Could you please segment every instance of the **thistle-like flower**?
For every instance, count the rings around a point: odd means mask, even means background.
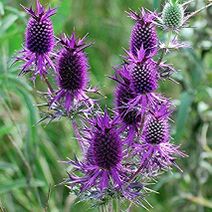
[[[130,51],[131,51],[133,55],[137,56],[138,51],[142,46],[146,50],[146,54],[152,53],[153,52],[157,52],[158,37],[157,36],[155,25],[153,22],[155,18],[156,14],[148,12],[146,12],[142,7],[139,14],[131,10],[128,14],[132,19],[136,22],[132,29],[131,33],[130,42]]]
[[[122,171],[123,169],[121,163],[123,155],[122,150],[122,141],[116,126],[116,122],[112,120],[109,116],[107,112],[105,112],[104,115],[98,115],[93,120],[89,120],[90,124],[90,128],[85,129],[86,134],[84,143],[88,143],[88,148],[84,162],[74,161],[69,162],[74,166],[75,170],[81,172],[83,176],[79,177],[69,174],[69,179],[68,184],[72,187],[77,183],[81,184],[81,190],[84,191],[92,187],[98,189],[102,191],[112,185],[115,187],[120,187],[122,184]]]
[[[158,170],[170,168],[173,164],[178,167],[175,161],[177,155],[183,157],[186,155],[179,150],[179,146],[175,146],[174,144],[170,143],[171,135],[170,137],[170,132],[169,117],[171,113],[170,104],[168,101],[166,104],[159,105],[155,107],[155,110],[150,113],[146,116],[146,120],[144,123],[143,131],[141,137],[141,144],[135,144],[135,152],[140,156],[141,160],[141,165],[144,172],[151,175],[153,173],[158,171]]]
[[[162,11],[161,17],[157,16],[154,17],[158,20],[157,26],[158,25],[168,31],[172,31],[179,32],[182,28],[187,27],[188,29],[188,26],[186,26],[188,23],[189,19],[196,15],[196,14],[209,7],[212,6],[212,3],[209,3],[203,7],[195,11],[188,15],[185,15],[186,5],[193,1],[189,1],[181,4],[180,1],[181,0],[169,0],[165,5]]]
[[[184,18],[184,9],[182,5],[178,3],[180,1],[170,1],[165,4],[165,5],[162,12],[162,22],[165,28],[165,29],[169,30],[168,29],[174,30],[178,29],[182,26]]]
[[[158,96],[153,92],[157,89],[158,85],[158,81],[159,77],[157,64],[152,60],[152,54],[146,55],[146,50],[141,47],[141,49],[137,52],[137,56],[134,56],[131,52],[125,51],[128,55],[127,62],[128,63],[123,70],[121,74],[126,78],[128,79],[130,83],[127,87],[131,86],[130,87],[131,89],[135,95],[135,97],[128,103],[129,107],[128,109],[130,110],[135,107],[140,107],[141,109],[141,114],[143,115],[147,108],[152,105],[156,103],[156,101],[158,102],[162,101],[159,96]]]
[[[47,65],[55,69],[53,63],[50,58],[50,53],[51,55],[54,45],[54,38],[52,22],[51,23],[50,17],[56,13],[56,9],[48,9],[46,12],[44,8],[40,3],[39,0],[36,0],[36,11],[33,11],[31,7],[30,9],[23,7],[26,12],[31,16],[28,22],[25,35],[25,45],[24,49],[20,52],[21,56],[17,57],[16,60],[17,61],[21,60],[25,62],[20,73],[20,75],[25,73],[30,72],[31,68],[34,67],[34,74],[33,72],[34,78],[38,73],[41,77],[47,74]]]
[[[78,103],[82,102],[88,105],[92,105],[92,102],[86,94],[85,92],[88,80],[88,69],[89,67],[86,55],[83,51],[86,48],[91,45],[84,43],[86,36],[81,39],[76,39],[75,34],[74,32],[70,38],[65,37],[61,39],[60,42],[63,46],[59,53],[57,61],[56,72],[57,78],[57,82],[59,89],[56,93],[52,100],[50,105],[53,105],[53,103],[60,101],[64,102],[64,107],[69,113],[74,104],[78,104]]]
[[[116,111],[118,115],[118,120],[120,121],[121,127],[121,131],[127,129],[128,131],[128,135],[125,141],[129,144],[132,144],[134,138],[141,122],[141,116],[139,108],[135,107],[129,110],[128,103],[133,99],[137,96],[136,95],[130,87],[129,88],[130,81],[124,78],[121,74],[123,67],[121,70],[117,70],[117,74],[123,78],[119,79],[115,79],[118,83],[115,93],[115,101]]]

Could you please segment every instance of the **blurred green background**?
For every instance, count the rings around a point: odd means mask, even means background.
[[[18,65],[10,66],[11,59],[23,44],[24,32],[26,27],[27,17],[20,6],[20,3],[26,6],[32,5],[34,1],[14,0],[0,0],[0,211],[49,211],[54,212],[59,211],[72,212],[96,211],[96,209],[89,209],[89,205],[84,203],[78,203],[65,186],[60,184],[66,176],[66,166],[60,162],[68,157],[72,157],[78,150],[77,143],[73,137],[70,121],[66,119],[47,125],[43,124],[35,126],[40,117],[39,111],[35,104],[45,102],[36,90],[45,91],[45,85],[38,80],[34,86],[28,76],[21,78],[16,77],[19,72]],[[174,77],[180,82],[179,86],[168,81],[160,82],[160,91],[166,95],[171,97],[176,106],[176,111],[173,116],[174,123],[172,132],[177,144],[181,144],[182,148],[190,157],[178,161],[184,172],[180,174],[176,169],[171,173],[167,173],[161,176],[156,184],[150,187],[161,194],[152,194],[147,198],[154,208],[150,210],[154,212],[171,211],[212,211],[212,128],[211,124],[212,116],[212,52],[211,48],[212,28],[212,7],[192,18],[191,24],[194,28],[184,29],[181,34],[181,38],[192,43],[193,48],[179,51],[170,54],[165,58],[180,71]],[[100,88],[106,97],[101,103],[112,107],[114,83],[106,77],[114,73],[111,67],[121,63],[120,57],[123,53],[122,47],[127,48],[131,27],[133,23],[124,12],[130,8],[137,10],[142,6],[152,10],[156,9],[160,11],[164,1],[154,0],[53,0],[49,1],[41,1],[45,5],[49,4],[58,8],[58,12],[53,18],[55,32],[58,36],[62,32],[69,34],[75,29],[79,37],[89,33],[89,41],[95,41],[94,45],[87,50],[90,64],[91,84]],[[187,9],[193,11],[205,5],[207,1],[195,0]],[[146,211],[141,208],[132,207],[131,212]],[[164,33],[159,31],[160,38],[164,40]]]

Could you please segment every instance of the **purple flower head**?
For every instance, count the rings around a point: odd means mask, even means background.
[[[131,144],[132,144],[135,134],[139,127],[141,120],[141,116],[139,108],[135,107],[129,110],[128,103],[137,96],[129,86],[130,82],[126,79],[122,78],[120,82],[117,75],[117,79],[115,79],[118,83],[115,93],[115,103],[117,115],[121,125],[121,131],[127,129],[128,131],[128,135],[126,139],[125,138],[126,143]],[[123,70],[117,70],[117,73],[121,72]],[[124,67],[120,68],[124,70]]]
[[[137,55],[137,51],[143,46],[146,51],[146,55],[153,52],[157,52],[157,47],[158,39],[155,26],[153,22],[155,18],[156,14],[155,13],[147,12],[142,8],[139,14],[131,10],[128,14],[132,19],[136,21],[135,25],[133,27],[131,32],[130,43],[130,50],[135,57]]]
[[[152,55],[146,56],[146,50],[141,47],[141,49],[137,52],[137,56],[135,56],[131,53],[127,51],[129,58],[128,57],[129,64],[127,68],[129,72],[132,84],[132,89],[138,94],[142,94],[149,93],[157,89],[158,83],[158,72],[157,67],[155,63],[151,58]]]
[[[170,134],[170,126],[168,121],[169,117],[172,112],[170,108],[170,102],[165,103],[167,104],[162,104],[155,107],[154,111],[150,112],[146,117],[146,121],[144,122],[143,131],[141,137],[141,143],[135,145],[135,151],[141,158],[141,165],[143,165],[143,169],[147,174],[151,174],[161,169],[167,169],[173,165],[177,166],[175,162],[176,156],[184,157],[186,155],[180,151],[178,146],[176,146],[170,142],[171,137]]]
[[[48,9],[46,12],[44,8],[38,0],[36,2],[36,12],[31,7],[30,9],[23,7],[26,12],[31,16],[28,22],[25,35],[25,47],[20,53],[22,55],[15,60],[21,60],[25,62],[20,73],[20,74],[24,74],[30,71],[30,69],[33,65],[35,67],[34,76],[38,74],[41,76],[47,75],[47,64],[54,69],[55,68],[50,58],[50,55],[53,49],[54,45],[54,38],[52,22],[51,23],[50,17],[56,13],[56,9]]]
[[[140,108],[141,110],[141,114],[143,115],[146,110],[151,106],[157,103],[158,102],[162,101],[158,95],[154,94],[154,91],[157,89],[158,85],[158,79],[159,77],[157,64],[151,59],[152,54],[146,55],[145,52],[147,51],[142,48],[138,51],[137,56],[134,56],[131,52],[125,51],[128,55],[126,58],[127,63],[119,74],[121,75],[121,77],[126,79],[130,82],[127,85],[127,89],[131,89],[135,95],[135,96],[128,104],[128,109],[130,110],[136,107]]]
[[[112,184],[119,187],[122,185],[122,167],[121,163],[123,155],[122,154],[122,141],[116,126],[116,121],[111,120],[111,119],[106,111],[103,115],[97,115],[93,120],[89,120],[90,124],[90,128],[86,129],[86,134],[84,138],[88,144],[88,148],[84,162],[71,162],[76,170],[82,172],[83,176],[81,177],[77,177],[70,174],[69,176],[70,178],[69,182],[70,186],[74,185],[76,183],[80,183],[82,191],[86,190],[92,187],[96,187],[102,191]]]
[[[86,55],[83,51],[86,48],[91,45],[84,43],[86,36],[81,39],[77,39],[74,32],[70,38],[65,37],[59,42],[64,46],[60,51],[57,62],[56,70],[57,78],[57,82],[59,89],[55,96],[52,100],[51,105],[55,102],[64,100],[64,105],[67,112],[71,112],[70,111],[74,103],[78,103],[83,101],[87,103],[91,104],[91,100],[86,96],[85,91],[88,80],[87,74],[89,66]]]

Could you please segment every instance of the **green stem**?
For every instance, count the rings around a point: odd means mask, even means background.
[[[120,212],[120,200],[121,199],[117,198],[115,200],[114,208],[114,212]]]
[[[172,32],[170,31],[169,30],[167,39],[166,43],[166,47],[169,48],[170,40],[171,42]]]

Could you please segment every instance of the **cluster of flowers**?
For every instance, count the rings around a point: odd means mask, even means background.
[[[162,170],[167,170],[174,166],[178,167],[175,161],[177,156],[186,156],[179,149],[179,147],[171,143],[170,126],[169,119],[174,107],[169,99],[156,92],[159,81],[166,78],[170,79],[171,75],[175,70],[172,66],[163,62],[163,56],[172,49],[185,48],[185,44],[178,42],[177,34],[164,44],[159,41],[156,30],[157,25],[168,31],[177,32],[185,25],[188,18],[184,14],[184,6],[175,1],[171,1],[166,4],[161,15],[142,9],[137,13],[131,10],[128,14],[135,22],[131,32],[129,49],[123,59],[123,64],[115,68],[115,75],[111,77],[117,84],[115,92],[115,108],[111,115],[106,108],[103,113],[97,103],[86,94],[97,91],[88,87],[88,72],[89,66],[87,56],[84,50],[92,44],[85,44],[86,36],[81,39],[77,39],[74,32],[69,39],[65,34],[61,39],[54,36],[52,23],[50,17],[56,13],[55,9],[45,10],[38,0],[36,0],[36,11],[23,7],[30,16],[25,34],[25,46],[17,60],[24,61],[20,75],[33,71],[33,81],[38,74],[47,84],[49,97],[48,105],[50,110],[56,110],[54,117],[58,117],[58,111],[68,117],[75,112],[81,112],[80,128],[73,119],[73,127],[81,147],[83,156],[82,160],[75,159],[67,162],[73,167],[66,182],[69,188],[82,196],[84,193],[88,197],[98,199],[102,201],[111,198],[126,198],[141,204],[139,198],[143,199],[145,190],[144,181],[156,175]],[[57,88],[53,88],[48,80],[49,70],[54,70]]]

